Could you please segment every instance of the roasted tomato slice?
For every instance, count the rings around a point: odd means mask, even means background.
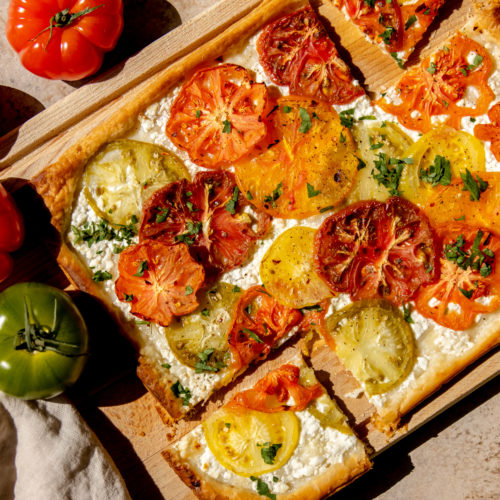
[[[465,191],[463,181],[455,178],[446,186],[439,186],[431,197],[427,199],[423,209],[433,225],[443,225],[455,221],[462,221],[468,225],[481,227],[500,234],[500,172],[481,172],[479,175],[482,180],[488,183],[488,188],[480,194],[479,200],[471,200],[469,191]]]
[[[232,355],[232,365],[237,369],[246,366],[259,357],[264,358],[279,339],[283,337],[295,326],[299,324],[303,316],[300,311],[281,305],[261,286],[254,286],[246,291],[236,306],[233,323],[229,330],[228,341]]]
[[[246,258],[254,241],[265,233],[270,223],[270,217],[258,211],[255,220],[247,213],[243,211],[248,202],[240,193],[232,173],[224,171],[217,172],[199,172],[191,183],[185,179],[172,183],[157,191],[145,202],[139,237],[141,241],[145,239],[155,239],[171,244],[182,241],[188,245],[191,253],[204,267],[209,278],[240,265]]]
[[[319,99],[335,104],[345,104],[351,102],[357,97],[365,93],[359,85],[355,84],[347,66],[339,56],[334,44],[311,7],[306,7],[298,11],[282,17],[265,27],[258,40],[257,47],[261,63],[266,73],[275,84],[289,86],[290,93]]]
[[[130,312],[140,318],[165,326],[169,325],[173,317],[187,314],[195,310],[198,305],[196,293],[204,281],[204,271],[202,266],[194,261],[190,255],[186,245],[169,245],[165,243],[151,240],[147,240],[132,246],[121,253],[118,263],[119,277],[115,284],[116,294],[120,301],[129,302],[131,306]]]
[[[236,179],[241,190],[253,204],[271,215],[284,218],[305,218],[332,208],[341,203],[350,191],[356,178],[358,161],[355,155],[355,147],[350,131],[341,125],[339,116],[330,105],[307,98],[288,96],[277,99],[277,109],[272,113],[273,125],[273,134],[269,146],[261,153],[235,163]]]
[[[385,203],[374,201],[360,202],[336,213],[325,220],[317,233],[315,241],[315,256],[316,270],[334,292],[350,293],[352,300],[378,297],[387,299],[398,305],[407,302],[421,284],[431,283],[437,278],[438,268],[438,244],[426,217],[420,209],[408,201],[398,197],[392,197]]]
[[[500,255],[500,237],[495,234],[480,228],[459,223],[454,223],[436,227],[437,234],[442,238],[443,246],[440,258],[441,264],[441,273],[440,280],[436,283],[421,287],[415,297],[416,309],[424,316],[430,318],[441,325],[456,330],[463,330],[473,325],[477,314],[491,312],[500,307],[500,268],[497,261]]]
[[[290,364],[286,364],[277,369],[272,371],[262,379],[257,382],[253,388],[238,393],[225,405],[230,408],[244,408],[269,413],[285,411],[301,411],[305,409],[310,402],[319,397],[324,393],[321,384],[317,383],[309,387],[303,385],[299,382],[300,370],[297,366]],[[294,404],[288,405],[289,398],[293,398]]]
[[[266,87],[263,83],[254,83],[245,68],[232,64],[225,64],[218,66],[198,70],[182,88],[171,109],[171,114],[166,127],[166,134],[176,146],[187,151],[192,161],[207,168],[220,168],[244,156],[259,142],[266,136],[267,128],[264,120],[268,102],[268,95]]]
[[[402,50],[405,31],[402,17],[401,8],[398,1],[375,0],[368,2],[361,0],[336,0],[336,5],[340,7],[344,6],[348,15],[355,24],[371,39],[377,43],[384,42],[387,46],[390,52],[396,52]]]
[[[474,127],[474,135],[481,140],[491,142],[490,146],[491,150],[497,161],[500,161],[500,102],[497,102],[488,112],[488,117],[490,121],[490,124],[479,124]]]
[[[401,124],[411,129],[426,132],[432,128],[432,115],[448,115],[447,124],[459,130],[462,117],[485,114],[495,94],[488,84],[488,78],[492,70],[492,59],[483,46],[458,32],[444,47],[422,61],[420,65],[407,71],[396,86],[394,100],[390,103],[385,96],[376,102],[382,109],[396,116]],[[479,94],[475,103],[469,106],[460,105],[460,101],[468,95],[467,90],[473,86]]]

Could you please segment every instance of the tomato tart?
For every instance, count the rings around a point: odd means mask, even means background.
[[[364,397],[377,428],[393,432],[402,416],[500,340],[500,163],[498,156],[500,84],[500,42],[490,27],[499,5],[475,12],[466,26],[409,69],[392,88],[371,98],[352,74],[315,10],[304,2],[268,0],[206,45],[168,67],[121,105],[120,110],[39,174],[34,183],[52,215],[52,223],[62,237],[57,259],[74,284],[104,301],[138,351],[138,376],[175,421],[186,417],[253,365],[271,363],[264,359],[288,346],[299,352],[302,336],[316,341],[309,354],[313,367],[317,347],[324,348],[343,366],[357,390],[336,395],[345,401]],[[329,494],[366,469],[368,461],[356,437],[348,437],[356,447],[320,467],[310,481],[303,475],[286,486],[281,473],[300,450],[300,441],[317,423],[319,436],[336,429],[346,439],[348,425],[308,369],[297,363],[278,370],[239,395],[170,448],[165,457],[201,498],[263,496],[285,498]],[[408,24],[412,14],[418,17],[402,40],[396,28],[387,45],[399,51],[414,45],[424,26],[422,2],[389,7],[365,1],[361,8],[382,8],[386,20]],[[255,427],[256,442],[249,445],[240,428]],[[313,416],[326,404],[335,415]],[[296,426],[299,413],[307,412],[306,422]],[[435,15],[441,2],[426,6]],[[244,442],[245,453],[238,455],[235,448]]]

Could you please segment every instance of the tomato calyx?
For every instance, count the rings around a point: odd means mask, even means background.
[[[83,356],[89,354],[86,352],[79,352],[81,346],[74,343],[64,342],[57,339],[58,311],[57,302],[54,298],[54,303],[53,322],[51,326],[45,325],[41,325],[34,314],[30,301],[24,296],[24,320],[25,326],[17,332],[14,338],[14,350],[27,350],[29,353],[51,351],[63,356],[72,357]]]
[[[71,25],[75,20],[92,12],[104,6],[104,4],[100,5],[86,8],[78,12],[72,13],[69,12],[70,8],[66,8],[58,12],[50,18],[49,26],[45,28],[36,35],[28,41],[34,41],[43,33],[48,30],[50,30],[49,37],[45,45],[44,49],[46,52],[47,47],[50,42],[52,38],[54,28],[64,28]]]

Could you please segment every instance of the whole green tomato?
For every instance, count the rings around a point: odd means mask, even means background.
[[[51,286],[39,283],[29,282],[13,285],[0,293],[0,390],[10,395],[25,399],[48,398],[59,394],[78,380],[87,359],[88,337],[86,325],[79,311],[67,294]]]

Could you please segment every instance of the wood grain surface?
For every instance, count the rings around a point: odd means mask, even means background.
[[[221,31],[258,4],[260,0],[233,0],[222,2],[158,40],[131,59],[114,75],[107,79],[97,81],[74,92],[0,141],[0,178],[8,179],[6,185],[13,192],[27,222],[27,242],[15,256],[15,277],[0,285],[2,289],[16,281],[29,280],[44,281],[63,288],[69,285],[50,253],[51,240],[49,217],[33,190],[26,182],[115,111],[125,99],[131,99],[143,86],[148,85],[156,73]],[[104,311],[93,299],[76,292],[72,292],[92,331],[91,347],[93,354],[82,378],[70,393],[70,397],[113,458],[124,478],[133,497],[154,498],[161,496],[179,499],[193,498],[192,493],[177,477],[162,458],[162,453],[169,441],[181,435],[199,422],[200,414],[176,426],[166,427],[167,417],[152,396],[144,389],[135,375],[135,356]],[[343,398],[339,401],[359,435],[371,446],[375,456],[499,373],[500,351],[496,350],[472,366],[409,415],[400,431],[389,440],[370,426],[369,421],[373,409],[365,398]],[[370,44],[329,4],[319,5],[319,12],[328,22],[333,38],[342,45],[341,55],[357,67],[357,76],[368,90],[381,89],[391,84],[402,73],[391,57]],[[342,396],[356,388],[357,382],[345,371],[332,351],[325,347],[317,351],[311,360],[320,380],[332,394]],[[413,55],[411,61],[416,61],[424,50],[431,50],[462,24],[470,5],[468,0],[449,3],[433,26],[432,36],[426,38]],[[251,369],[242,385],[247,385],[293,355],[300,346],[300,341],[271,358],[268,363]],[[208,414],[242,386],[236,382],[206,404],[202,415]]]

